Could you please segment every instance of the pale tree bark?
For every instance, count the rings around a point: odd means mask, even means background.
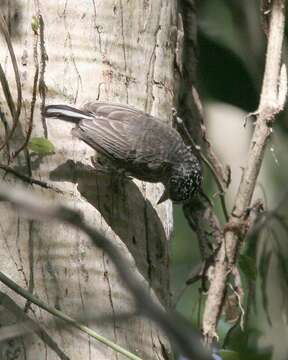
[[[177,34],[176,0],[99,1],[7,0],[1,3],[1,10],[7,21],[20,73],[22,92],[22,105],[20,123],[9,143],[1,152],[1,165],[7,166],[8,151],[10,155],[9,168],[27,176],[43,181],[42,186],[33,185],[33,190],[46,198],[64,202],[82,211],[87,222],[115,241],[127,260],[126,266],[140,275],[138,280],[148,285],[164,306],[169,304],[169,243],[172,227],[172,207],[170,200],[159,206],[155,205],[162,191],[162,186],[124,180],[120,181],[86,170],[94,151],[69,135],[72,127],[61,121],[43,119],[40,109],[47,103],[82,104],[87,101],[109,101],[129,104],[168,120],[174,100],[174,58]],[[25,220],[6,204],[0,204],[0,232],[1,246],[0,257],[1,271],[49,305],[60,309],[69,315],[84,317],[86,325],[144,359],[162,359],[170,350],[166,339],[150,321],[134,316],[125,320],[117,318],[117,314],[134,312],[133,298],[119,278],[112,263],[104,253],[93,246],[83,234],[67,226]],[[100,343],[74,330],[63,327],[46,327],[45,323],[52,318],[45,312],[16,295],[1,284],[0,291],[6,294],[32,319],[43,326],[42,339],[36,334],[18,338],[1,344],[2,357],[6,359],[8,353],[20,359],[119,359],[123,357]],[[14,158],[15,152],[25,144],[26,134],[32,128],[32,137],[46,137],[55,145],[55,154],[42,157],[23,150]],[[2,35],[0,46],[0,62],[4,70],[15,105],[17,97],[15,77],[7,45]],[[19,318],[14,307],[6,301],[1,309],[0,326],[16,323]],[[1,143],[4,143],[4,121],[12,126],[11,112],[1,91]],[[7,182],[25,184],[22,179],[3,170],[1,175]],[[96,322],[89,321],[90,315],[101,316]],[[53,185],[57,190],[44,188],[45,182]],[[105,321],[105,316],[112,317],[113,321]]]

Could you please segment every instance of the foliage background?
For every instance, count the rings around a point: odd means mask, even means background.
[[[241,168],[245,163],[249,142],[253,128],[253,121],[249,119],[246,128],[242,127],[247,113],[257,110],[264,67],[265,55],[265,19],[261,18],[260,1],[244,0],[240,2],[236,0],[198,0],[198,49],[199,53],[198,72],[198,87],[204,106],[210,140],[224,163],[232,168],[232,179],[231,188],[226,195],[230,206],[240,180]],[[288,275],[287,228],[286,223],[287,203],[285,196],[287,189],[287,109],[277,120],[266,152],[264,164],[258,182],[254,199],[262,198],[266,211],[276,208],[281,215],[281,221],[273,220],[267,222],[260,233],[250,238],[248,243],[243,250],[243,255],[250,257],[252,272],[247,271],[247,263],[242,269],[243,290],[248,294],[248,283],[254,283],[254,293],[249,308],[248,328],[242,333],[239,327],[226,321],[224,314],[220,324],[220,342],[222,347],[225,338],[226,348],[238,352],[229,354],[230,358],[257,359],[286,359],[288,351],[287,342],[288,329],[287,324],[287,295]],[[197,240],[188,226],[180,207],[175,206],[175,234],[172,245],[172,282],[173,292],[177,291],[183,284],[194,265],[200,262]],[[200,282],[188,287],[176,308],[198,327],[203,297],[199,292]],[[221,210],[215,195],[216,189],[206,170],[205,175],[205,191],[214,202],[217,212],[221,218]],[[229,338],[225,336],[232,327]],[[284,44],[284,56],[288,53]],[[284,199],[280,208],[279,202]]]

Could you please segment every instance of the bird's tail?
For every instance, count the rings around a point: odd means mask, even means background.
[[[45,109],[44,116],[48,118],[51,117],[56,118],[73,123],[77,124],[79,122],[83,119],[85,119],[92,120],[93,118],[92,114],[77,109],[70,106],[64,105],[49,105],[45,107]]]

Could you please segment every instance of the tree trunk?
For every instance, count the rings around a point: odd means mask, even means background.
[[[165,307],[169,304],[169,243],[172,227],[172,206],[170,201],[156,205],[162,191],[162,185],[125,180],[118,180],[88,170],[93,150],[70,135],[70,124],[52,119],[46,121],[41,114],[44,104],[54,103],[81,105],[87,101],[107,101],[129,104],[168,120],[174,100],[174,57],[176,45],[176,0],[120,0],[116,1],[84,0],[57,1],[49,0],[7,0],[1,2],[0,9],[7,21],[19,69],[22,89],[22,107],[19,126],[9,143],[1,152],[1,163],[7,165],[8,151],[11,157],[10,167],[20,173],[50,183],[61,192],[35,185],[32,190],[53,201],[62,201],[81,211],[87,222],[100,229],[118,245],[127,259],[126,267],[139,274],[139,280],[148,285]],[[49,305],[57,308],[74,317],[84,317],[84,323],[102,335],[145,359],[163,359],[170,346],[152,322],[137,316],[122,320],[117,314],[133,312],[134,306],[133,298],[119,278],[109,258],[82,234],[63,224],[46,224],[25,219],[4,203],[0,206],[1,251],[0,255],[1,271]],[[42,338],[35,334],[16,338],[12,341],[2,342],[0,359],[8,359],[9,354],[18,359],[120,359],[124,357],[76,330],[59,326],[58,322],[51,328],[51,316],[9,290],[6,286],[0,285],[1,292],[6,294],[32,319],[43,326]],[[24,144],[32,119],[33,123],[32,137],[47,137],[55,146],[54,154],[45,157],[24,149],[13,160],[13,155]],[[6,75],[15,105],[17,96],[14,73],[6,42],[1,35],[0,62]],[[4,326],[18,322],[13,306],[3,305],[0,314],[0,325]],[[11,126],[12,120],[3,92],[1,92],[1,144],[4,140],[4,119]],[[8,182],[29,186],[17,176],[2,172]],[[100,317],[92,322],[91,316]]]

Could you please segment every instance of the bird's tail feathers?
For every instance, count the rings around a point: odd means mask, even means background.
[[[77,124],[79,122],[83,119],[87,119],[89,120],[93,119],[93,116],[88,113],[66,105],[49,105],[45,107],[45,111],[44,114],[46,118],[50,117],[57,118],[59,119]]]

